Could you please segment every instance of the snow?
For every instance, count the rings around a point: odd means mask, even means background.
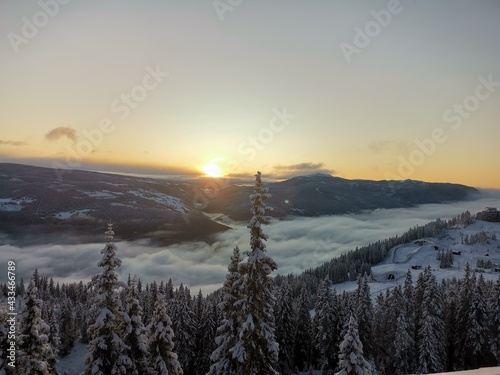
[[[21,198],[0,198],[0,211],[10,211],[12,212],[17,211],[21,211],[24,207],[24,205],[34,202],[36,200],[33,198],[27,197],[23,197]]]
[[[88,196],[88,197],[100,199],[113,199],[117,197],[119,195],[123,195],[123,193],[119,192],[112,192],[108,190],[103,190],[101,191],[79,191],[79,192],[84,194]]]
[[[63,220],[68,219],[74,216],[84,216],[88,213],[94,210],[90,209],[80,209],[82,210],[68,211],[62,211],[55,214],[55,218]]]
[[[499,375],[500,373],[500,367],[491,367],[487,368],[482,368],[474,370],[462,371],[443,373],[437,373],[433,375],[443,375],[447,374],[452,375]]]
[[[500,240],[491,241],[487,244],[478,244],[469,245],[461,243],[462,236],[474,234],[483,231],[489,234],[495,233],[500,239],[500,223],[483,222],[479,220],[464,228],[448,229],[442,238],[426,238],[397,246],[391,249],[387,258],[384,262],[372,267],[373,280],[368,280],[372,299],[382,292],[404,283],[406,272],[413,266],[421,266],[421,269],[411,270],[413,282],[417,281],[418,275],[425,267],[430,265],[438,282],[455,277],[458,279],[463,277],[466,263],[470,264],[472,270],[476,270],[476,264],[478,259],[488,260],[500,266]],[[433,246],[437,246],[441,250],[461,251],[462,255],[454,255],[452,268],[439,269],[439,262],[436,258],[437,252]],[[331,286],[338,292],[347,291],[355,291],[357,287],[357,281],[351,281]],[[492,270],[484,270],[483,275],[486,280],[496,280],[500,277],[500,273]],[[394,275],[394,280],[387,280],[390,274]]]
[[[85,344],[79,341],[75,343],[75,345],[72,351],[65,357],[59,359],[56,367],[60,375],[79,375],[83,372],[85,365],[85,357],[87,354],[87,348]]]
[[[180,212],[185,213],[190,210],[183,204],[181,199],[163,193],[151,192],[141,189],[138,190],[129,190],[127,193],[131,194],[138,197],[145,199],[152,200],[162,205],[164,205],[176,211]]]

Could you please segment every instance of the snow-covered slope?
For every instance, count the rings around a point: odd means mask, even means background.
[[[417,280],[418,275],[425,267],[430,266],[438,282],[455,277],[458,279],[463,277],[465,265],[469,263],[472,269],[483,273],[486,280],[496,280],[500,275],[500,227],[500,223],[492,223],[479,220],[466,227],[448,229],[442,238],[426,238],[397,246],[391,249],[386,260],[382,263],[372,267],[372,279],[369,283],[372,297],[399,284],[403,284],[407,270],[411,269],[413,281]],[[440,262],[437,258],[437,252],[450,250],[454,253],[452,268],[440,268]],[[491,239],[483,243],[467,244],[462,240],[482,232],[483,232]],[[332,286],[338,291],[352,291],[356,289],[356,282],[346,282]],[[497,266],[492,268],[486,268],[476,267],[478,260],[488,261]]]

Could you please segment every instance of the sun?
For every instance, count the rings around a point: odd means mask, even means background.
[[[216,158],[209,162],[210,163],[205,165],[201,168],[205,174],[210,177],[217,178],[222,177],[223,175],[223,168],[215,163],[223,159],[221,158]]]

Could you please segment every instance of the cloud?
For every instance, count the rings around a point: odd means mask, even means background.
[[[61,138],[62,137],[66,137],[75,143],[76,143],[76,130],[70,127],[58,127],[49,131],[45,136],[46,139],[51,141],[55,141]]]
[[[314,173],[318,173],[335,174],[335,171],[325,168],[324,163],[319,163],[306,162],[290,165],[277,165],[273,166],[272,173],[275,177],[287,178],[299,175],[309,174]]]
[[[23,146],[27,145],[27,142],[21,141],[13,141],[7,140],[5,141],[0,139],[0,145],[18,146]]]
[[[417,225],[422,225],[437,218],[449,219],[467,210],[474,214],[487,206],[500,207],[500,191],[496,190],[483,191],[480,199],[449,204],[430,204],[412,208],[390,209],[382,209],[354,215],[302,218],[297,217],[289,220],[277,220],[264,227],[264,232],[270,236],[266,244],[270,255],[278,264],[280,274],[299,273],[306,269],[316,267],[331,259],[356,248],[390,237],[398,235]],[[224,280],[232,250],[236,245],[243,252],[249,249],[249,233],[246,223],[237,223],[232,229],[217,236],[216,242],[209,244],[202,242],[183,243],[163,248],[148,247],[144,242],[119,242],[120,228],[115,226],[115,238],[118,249],[117,253],[123,262],[119,270],[120,278],[125,281],[129,274],[136,275],[144,282],[158,281],[172,279],[175,286],[183,283],[195,291],[201,288],[205,294],[220,287]],[[100,250],[104,247],[104,243],[92,244],[60,245],[41,245],[21,248],[9,245],[0,246],[3,261],[13,260],[17,263],[18,279],[29,280],[36,267],[41,274],[51,277],[60,282],[87,281],[94,275],[101,271],[96,265],[101,256]],[[0,282],[6,281],[1,273]]]

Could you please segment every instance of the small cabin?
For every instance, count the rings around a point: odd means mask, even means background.
[[[482,211],[476,214],[476,219],[479,220],[491,222],[500,222],[500,212],[497,208],[491,207],[485,207]]]
[[[413,265],[412,264],[411,269],[415,270],[419,270],[423,268],[422,267],[421,265]]]
[[[463,253],[460,251],[456,250],[452,250],[452,254],[455,255],[460,255]]]

